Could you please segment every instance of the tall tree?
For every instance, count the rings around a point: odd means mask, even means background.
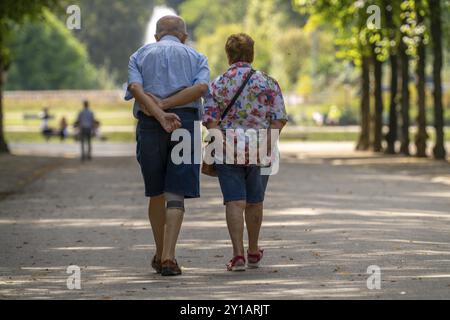
[[[418,108],[417,123],[418,130],[415,138],[416,152],[416,157],[426,157],[427,143],[428,136],[427,132],[426,109],[426,97],[425,86],[426,78],[425,74],[426,60],[425,33],[425,16],[426,14],[424,5],[421,0],[416,0],[417,34],[417,55],[416,78],[417,104]]]
[[[32,1],[26,0],[2,0],[0,3],[0,153],[7,153],[9,150],[4,136],[3,117],[3,90],[5,82],[5,74],[10,64],[11,60],[9,44],[13,33],[14,28],[21,24],[28,18],[33,19],[41,16],[45,7],[52,7],[57,5],[58,1],[56,0],[36,0]]]
[[[380,48],[380,37],[376,36],[377,32],[372,32],[368,26],[368,15],[369,3],[364,1],[340,0],[342,1],[322,0],[296,0],[298,7],[301,12],[307,12],[311,15],[310,19],[317,20],[324,24],[331,25],[335,28],[336,32],[337,42],[340,48],[339,57],[347,59],[361,67],[361,98],[360,102],[361,112],[361,131],[357,146],[357,150],[368,150],[370,147],[370,71],[372,44]],[[378,103],[378,113],[382,104]]]
[[[390,70],[390,89],[389,112],[389,124],[388,132],[386,136],[387,147],[386,152],[388,154],[396,154],[396,143],[398,139],[398,67],[398,59],[397,50],[399,39],[398,34],[398,24],[395,19],[398,8],[396,5],[389,0],[383,0],[383,4],[386,22],[386,31],[388,34],[388,38],[390,46],[389,56]]]
[[[364,56],[363,55],[361,65],[361,97],[360,104],[361,120],[360,133],[356,149],[359,151],[367,151],[370,147],[370,84],[370,57]]]
[[[401,143],[400,152],[405,155],[410,155],[410,138],[409,134],[410,124],[410,92],[409,88],[410,76],[410,57],[408,53],[408,46],[405,40],[410,35],[406,26],[410,25],[411,8],[409,5],[409,1],[403,1],[401,16],[402,21],[401,34],[402,39],[399,44],[399,53],[401,73]]]
[[[374,152],[382,152],[382,132],[383,124],[382,120],[383,110],[383,94],[382,90],[383,68],[382,62],[378,59],[375,53],[373,57],[374,73],[374,104],[375,108],[373,118],[373,128],[374,132],[373,149]]]
[[[431,28],[430,32],[433,45],[433,53],[434,57],[433,68],[433,75],[434,89],[433,93],[434,103],[434,122],[436,133],[436,143],[433,150],[434,157],[437,159],[446,159],[446,154],[444,138],[444,119],[442,99],[442,69],[443,63],[442,50],[442,29],[441,6],[441,0],[429,0],[429,4],[431,24]]]

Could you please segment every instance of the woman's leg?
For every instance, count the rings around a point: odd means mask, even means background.
[[[232,241],[233,249],[233,256],[244,256],[244,245],[243,241],[244,227],[244,211],[246,207],[246,201],[231,201],[226,204],[226,219],[229,232]]]
[[[248,252],[251,254],[259,254],[259,250],[260,250],[258,242],[259,242],[259,238],[263,217],[263,202],[258,204],[247,204],[245,211],[245,219],[247,228],[249,244],[249,248]]]
[[[247,204],[245,212],[245,218],[247,227],[249,242],[249,254],[259,254],[260,249],[258,244],[263,217],[263,210],[265,194],[269,178],[270,177],[261,175],[261,168],[254,166],[247,168],[246,184],[247,194]]]

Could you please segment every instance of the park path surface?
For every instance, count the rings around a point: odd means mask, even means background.
[[[355,154],[348,147],[341,151],[322,144],[305,152],[286,149],[280,173],[271,179],[268,191],[261,246],[267,250],[263,268],[239,273],[227,273],[224,265],[230,257],[230,246],[218,184],[214,178],[202,178],[202,199],[190,201],[179,244],[178,259],[184,270],[184,276],[176,278],[163,278],[153,273],[149,265],[154,250],[152,236],[146,216],[146,199],[142,197],[143,183],[134,157],[103,157],[84,165],[73,159],[59,159],[57,164],[16,192],[9,192],[0,202],[0,299],[317,299],[398,299],[427,298],[450,299],[450,164],[400,157],[381,157],[367,153]],[[68,290],[66,268],[74,264],[81,268],[81,290]],[[367,268],[372,265],[381,267],[381,290],[367,289]],[[9,161],[20,165],[17,157]]]

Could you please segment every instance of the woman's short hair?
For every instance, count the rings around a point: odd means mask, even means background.
[[[252,63],[254,59],[254,46],[255,42],[250,36],[244,33],[237,33],[239,34],[234,34],[229,37],[226,43],[225,49],[229,60],[231,64],[239,62],[243,62]]]

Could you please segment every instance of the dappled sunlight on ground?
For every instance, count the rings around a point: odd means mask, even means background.
[[[209,299],[218,299],[387,298],[450,298],[450,164],[399,157],[382,157],[352,153],[344,157],[304,154],[299,157],[286,157],[279,174],[270,179],[261,243],[266,252],[263,268],[235,274],[226,272],[225,265],[231,253],[222,200],[216,178],[203,177],[202,199],[188,201],[177,257],[185,273],[181,278],[167,279],[153,273],[150,267],[154,246],[146,211],[147,206],[139,171],[134,158],[103,158],[84,166],[73,160],[68,160],[59,168],[25,188],[24,192],[11,195],[0,202],[0,298],[69,299]],[[367,269],[372,264],[382,268],[382,290],[367,290]],[[81,269],[81,290],[68,291],[66,267],[77,264]]]

